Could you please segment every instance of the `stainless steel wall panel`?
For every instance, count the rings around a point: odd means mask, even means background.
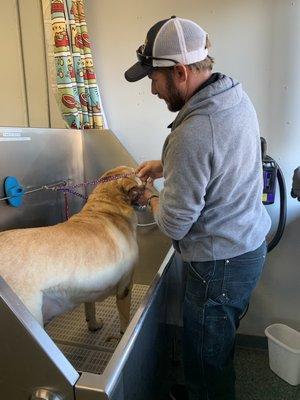
[[[0,344],[1,348],[0,373],[0,399],[24,400],[28,400],[37,388],[47,388],[54,392],[61,395],[63,400],[74,400],[73,386],[79,377],[79,375],[59,350],[34,318],[0,276]]]
[[[0,128],[0,197],[4,197],[3,183],[5,176],[15,176],[24,188],[32,188],[60,181],[68,178],[74,183],[83,182],[82,132],[74,130],[17,128]],[[63,194],[51,191],[41,191],[23,196],[23,205],[18,208],[8,206],[5,201],[0,201],[0,230],[16,228],[52,225],[61,222],[65,219]],[[79,197],[69,196],[69,204],[71,213],[78,212],[84,203]]]
[[[85,180],[90,180],[101,176],[105,171],[121,165],[125,165],[133,167],[137,165],[135,161],[132,157],[122,145],[113,133],[109,130],[89,130],[87,134],[83,134],[83,156]],[[90,193],[92,188],[88,187]]]
[[[4,282],[0,286],[1,299],[0,304],[0,393],[16,400],[28,399],[31,391],[41,385],[50,387],[62,393],[64,399],[71,400],[72,396],[70,386],[74,385],[76,400],[107,399],[111,400],[144,399],[153,399],[159,384],[159,379],[163,379],[163,360],[166,354],[165,313],[167,283],[163,277],[169,269],[169,265],[173,254],[172,250],[165,256],[171,245],[170,240],[163,235],[156,226],[138,227],[138,240],[140,251],[140,257],[134,278],[135,283],[151,285],[149,289],[102,374],[82,372],[79,381],[75,384],[78,374],[55,345],[45,331],[40,327],[17,297],[13,294]],[[0,182],[7,176],[16,176],[25,190],[68,179],[74,184],[96,179],[107,170],[120,165],[136,166],[135,161],[116,138],[111,131],[83,131],[21,128],[0,128]],[[47,191],[40,191],[24,196],[22,205],[18,208],[8,206],[6,202],[0,201],[0,230],[49,225],[64,221],[64,199],[62,193]],[[80,210],[83,205],[83,200],[77,197],[69,196],[69,203],[71,214]],[[152,220],[151,213],[138,213],[139,222],[145,223]],[[11,293],[12,302],[5,300],[4,292]],[[156,376],[158,364],[162,366],[158,381]],[[0,188],[0,197],[4,196],[3,188]],[[88,193],[94,188],[89,185]],[[11,390],[15,397],[10,395]]]

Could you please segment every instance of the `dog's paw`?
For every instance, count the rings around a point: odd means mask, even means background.
[[[87,323],[89,331],[94,332],[102,328],[103,326],[103,322],[102,320],[94,321],[87,320]]]

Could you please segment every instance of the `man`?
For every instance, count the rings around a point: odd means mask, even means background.
[[[183,352],[186,387],[176,386],[171,393],[171,398],[196,400],[203,399],[235,399],[234,384],[233,353],[236,330],[239,325],[239,318],[247,306],[251,294],[261,274],[266,254],[265,237],[270,228],[270,219],[262,203],[262,171],[258,122],[253,105],[239,83],[231,78],[219,73],[212,73],[213,60],[208,54],[209,43],[206,32],[192,21],[175,17],[155,23],[148,33],[145,44],[137,50],[138,62],[125,73],[126,80],[133,82],[147,76],[152,80],[152,93],[165,101],[170,111],[179,111],[163,147],[162,160],[144,162],[137,169],[139,176],[148,182],[142,200],[150,205],[157,223],[161,230],[172,239],[176,250],[180,253],[187,272],[187,282],[183,310]],[[164,187],[158,197],[151,191],[150,182],[164,176]]]

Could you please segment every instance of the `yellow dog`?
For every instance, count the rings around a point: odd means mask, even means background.
[[[111,295],[115,294],[120,317],[121,333],[125,330],[129,321],[133,268],[138,256],[136,233],[137,218],[132,205],[143,189],[142,180],[132,175],[100,184],[95,188],[82,210],[67,221],[53,226],[11,230],[0,233],[0,274],[24,303],[42,326],[56,316],[72,309],[84,302],[89,330],[96,330],[102,326],[102,322],[96,323],[94,301],[100,301]],[[108,176],[133,173],[134,169],[127,167],[119,167],[107,172],[104,176]]]

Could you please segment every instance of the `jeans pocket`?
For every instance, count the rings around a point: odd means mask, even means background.
[[[194,301],[202,303],[206,301],[207,297],[207,291],[209,282],[212,277],[214,273],[215,266],[215,262],[214,261],[210,262],[193,262],[187,263],[188,273],[187,272],[186,295],[190,301]]]
[[[265,250],[265,246],[261,246],[259,249],[228,260],[228,264],[226,266],[226,278],[225,291],[231,304],[238,303],[250,298],[252,292],[256,286],[261,275],[263,268],[266,254]]]

